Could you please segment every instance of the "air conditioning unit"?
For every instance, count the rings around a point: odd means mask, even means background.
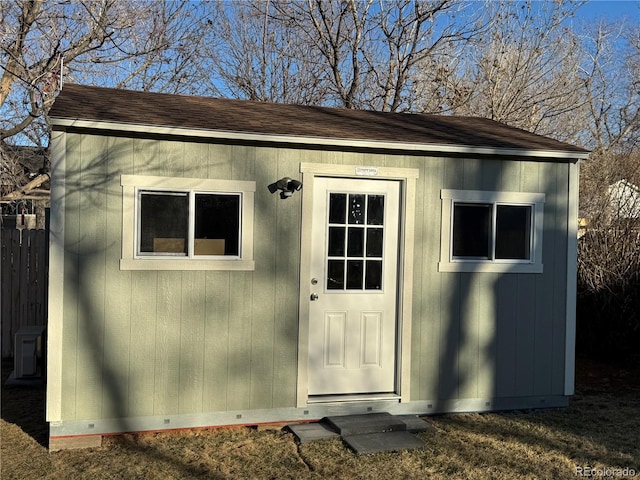
[[[38,368],[38,360],[42,355],[42,337],[45,326],[29,326],[21,328],[15,335],[14,358],[14,378],[19,379],[33,377],[39,375]]]

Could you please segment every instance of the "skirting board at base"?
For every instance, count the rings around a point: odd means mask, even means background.
[[[396,415],[406,414],[427,415],[449,413],[464,413],[530,409],[561,408],[569,405],[569,396],[536,396],[487,399],[437,400],[400,403],[396,401],[347,402],[320,404],[311,404],[304,408],[282,408],[193,414],[133,417],[117,419],[95,419],[80,421],[50,422],[50,444],[61,445],[58,441],[76,437],[98,437],[102,435],[141,432],[154,432],[184,429],[210,428],[230,426],[256,425],[289,422],[287,423],[316,421],[328,416],[384,412]],[[71,446],[63,448],[79,448]]]

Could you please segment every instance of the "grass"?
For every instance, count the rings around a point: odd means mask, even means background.
[[[593,468],[600,477],[626,478],[620,474],[634,470],[640,479],[640,367],[614,367],[583,361],[580,365],[578,389],[568,409],[522,412],[446,415],[427,418],[436,431],[420,434],[427,445],[421,450],[358,456],[345,447],[340,440],[326,440],[298,446],[291,434],[281,430],[266,430],[246,427],[105,437],[100,448],[49,453],[41,444],[43,431],[24,418],[26,400],[17,395],[37,396],[37,392],[12,389],[3,390],[1,432],[1,479],[192,479],[438,479],[443,478],[466,479],[576,479],[576,468]],[[22,405],[22,413],[14,413],[15,403]]]

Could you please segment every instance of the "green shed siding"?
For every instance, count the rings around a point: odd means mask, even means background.
[[[412,400],[442,400],[543,395],[559,395],[563,394],[566,291],[566,252],[568,213],[568,165],[555,163],[442,159],[423,159],[429,167],[421,168],[419,195],[425,208],[416,211],[421,227],[416,236],[416,265],[414,285],[414,326]],[[545,267],[543,274],[452,273],[437,273],[440,237],[433,234],[440,231],[441,220],[439,192],[440,188],[541,192],[546,194],[543,241],[543,260]]]
[[[299,213],[293,204],[276,203],[265,188],[256,198],[256,270],[252,272],[215,272],[121,271],[122,205],[121,174],[130,174],[251,180],[267,185],[278,173],[278,168],[297,167],[297,161],[279,160],[278,149],[261,149],[258,163],[254,147],[217,145],[67,134],[66,191],[65,269],[62,420],[192,413],[232,409],[267,408],[295,404],[295,348],[281,348],[283,338],[295,342],[297,327],[297,246],[299,242]]]
[[[296,405],[301,204],[299,195],[283,202],[268,192],[266,185],[283,176],[297,177],[301,162],[415,168],[420,172],[416,187],[414,258],[406,260],[414,264],[411,353],[411,400],[433,401],[441,406],[454,399],[562,395],[564,388],[568,201],[569,164],[535,161],[432,157],[216,143],[154,138],[129,138],[68,132],[66,136],[65,262],[63,308],[62,420],[136,417],[291,407]],[[255,271],[128,271],[119,269],[122,246],[122,190],[119,177],[124,174],[255,181],[254,249]],[[440,273],[441,189],[503,190],[545,193],[543,253],[544,274]]]

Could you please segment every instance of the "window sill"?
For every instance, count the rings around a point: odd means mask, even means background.
[[[532,274],[539,274],[543,273],[543,264],[529,264],[502,262],[467,262],[438,262],[438,272],[458,272],[497,273]]]
[[[166,258],[158,259],[123,259],[120,260],[120,270],[174,270],[193,271],[200,270],[223,271],[251,271],[255,270],[255,262],[252,260],[221,260],[177,259]]]

